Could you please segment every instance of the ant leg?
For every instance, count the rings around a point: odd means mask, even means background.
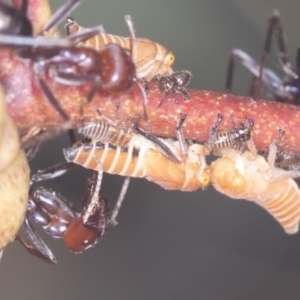
[[[245,52],[239,49],[233,49],[230,55],[227,71],[226,83],[225,90],[228,93],[232,92],[233,78],[234,71],[235,65],[235,60],[238,59],[244,67],[246,67],[255,77],[259,77],[259,66],[255,60]]]
[[[300,74],[300,46],[297,50],[296,59],[296,73],[299,74]]]
[[[160,140],[155,136],[149,133],[144,131],[135,124],[133,127],[136,131],[138,133],[143,136],[147,139],[154,143],[157,147],[159,147],[168,158],[172,161],[176,163],[179,163],[180,161],[177,157],[172,151],[165,143]]]
[[[42,142],[38,142],[35,144],[26,151],[26,157],[28,162],[30,162],[37,154],[39,150],[41,143]]]
[[[228,94],[232,91],[233,74],[234,64],[235,59],[238,59],[244,67],[248,69],[253,75],[254,79],[252,79],[252,83],[250,95],[256,98],[260,94],[261,84],[262,82],[267,86],[269,90],[280,97],[286,98],[288,94],[284,87],[282,80],[271,70],[263,67],[264,61],[265,56],[263,54],[260,65],[250,56],[245,52],[239,49],[234,49],[231,54],[228,69],[226,85],[225,89]],[[255,80],[258,82],[257,87],[254,91]]]
[[[255,96],[257,93],[258,88],[259,84],[259,79],[255,76],[253,75],[251,78],[251,79],[248,91],[248,96],[252,98],[255,98]]]
[[[76,141],[75,131],[73,129],[69,129],[68,131],[68,135],[70,142],[71,145],[73,145]]]
[[[49,88],[43,80],[39,77],[38,80],[40,87],[46,97],[52,105],[58,112],[65,121],[69,121],[70,119],[66,112],[63,109],[56,98],[55,98],[53,94],[50,90]]]
[[[68,162],[63,162],[42,170],[37,171],[37,173],[31,176],[31,182],[34,183],[38,182],[55,178],[60,176],[64,174],[69,171],[69,170],[75,166],[75,164]]]
[[[25,15],[23,16],[27,16],[28,6],[28,0],[23,0],[21,4],[20,11]]]
[[[225,91],[226,93],[230,93],[232,92],[233,80],[234,71],[235,65],[235,60],[234,49],[230,55],[228,63],[226,79],[225,87]]]
[[[33,227],[27,218],[25,218],[23,225],[23,227],[27,234],[29,239],[32,243],[34,245],[30,245],[27,241],[23,240],[20,236],[15,236],[15,240],[19,241],[24,248],[31,254],[36,256],[41,259],[50,264],[55,264],[58,262],[57,261],[51,250],[48,247],[35,231]]]
[[[136,47],[136,42],[135,44],[136,39],[135,32],[131,16],[130,15],[126,15],[124,16],[125,20],[125,24],[126,23],[129,35],[130,46],[129,49],[131,56],[132,59],[135,64],[136,61],[137,50]],[[146,90],[135,78],[135,81],[139,88],[142,94],[143,106],[144,121],[148,122],[147,103],[147,95],[149,91],[148,90],[148,86]]]
[[[268,29],[265,43],[264,48],[264,52],[266,52],[268,56],[270,52],[270,50],[272,37],[273,33],[276,38],[276,41],[278,49],[278,59],[285,73],[292,78],[296,79],[298,77],[293,70],[290,62],[289,62],[286,48],[284,38],[284,36],[280,20],[279,13],[278,11],[274,10],[271,15],[269,19]]]
[[[116,226],[118,223],[116,220],[116,218],[118,214],[124,199],[130,182],[131,177],[126,177],[123,183],[118,199],[114,208],[111,214],[111,216],[109,222],[112,226]]]

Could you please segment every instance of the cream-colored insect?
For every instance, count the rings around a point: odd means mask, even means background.
[[[76,163],[90,169],[99,170],[99,162],[104,172],[125,176],[136,177],[143,177],[158,184],[166,189],[174,190],[191,191],[200,188],[205,188],[209,182],[209,175],[207,166],[205,160],[206,148],[198,144],[192,144],[185,149],[183,145],[184,141],[183,137],[178,141],[175,142],[171,140],[157,138],[136,128],[139,133],[132,133],[131,139],[127,142],[126,146],[116,145],[106,142],[100,142],[96,140],[78,142],[71,147],[63,150],[67,161]],[[178,127],[178,131],[181,132],[181,128],[182,121]]]
[[[223,156],[212,163],[210,168],[211,174],[211,183],[218,191],[232,198],[249,200],[254,202],[268,211],[281,225],[288,234],[298,233],[300,216],[300,191],[296,183],[291,177],[300,177],[300,172],[294,171],[288,171],[274,167],[274,161],[276,156],[277,146],[277,140],[270,145],[269,154],[267,160],[262,156],[257,155],[252,139],[248,144],[251,150],[243,153],[234,149],[230,149]]]
[[[134,32],[132,21],[130,16],[126,14],[125,19],[129,31],[130,37],[122,37],[114,35],[102,33],[77,45],[94,48],[94,49],[99,50],[105,45],[109,43],[114,43],[119,45],[132,51],[132,59],[136,66],[136,74],[137,78],[144,78],[148,81],[158,74],[165,75],[169,75],[173,73],[171,66],[175,60],[174,54],[161,45],[155,42],[145,38],[136,38]],[[85,31],[85,29],[76,23],[73,18],[68,18],[66,26],[68,35],[69,34]]]
[[[101,115],[97,121],[86,122],[78,126],[78,132],[83,135],[89,138],[105,143],[109,143],[120,146],[124,146],[128,144],[132,137],[133,133],[132,128],[122,126],[117,124],[111,120]]]

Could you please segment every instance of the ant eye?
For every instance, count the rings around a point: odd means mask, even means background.
[[[175,57],[173,53],[171,52],[169,52],[166,57],[165,60],[165,64],[169,65],[169,66],[173,65],[173,64],[175,61]]]

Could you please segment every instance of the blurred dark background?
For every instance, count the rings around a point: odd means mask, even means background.
[[[41,234],[55,254],[59,263],[55,266],[50,266],[27,253],[18,243],[12,243],[5,250],[0,266],[0,299],[144,299],[240,299],[300,299],[300,234],[292,236],[286,235],[276,221],[259,207],[249,202],[230,199],[211,189],[189,193],[167,191],[145,180],[133,179],[118,219],[120,225],[110,229],[104,238],[96,247],[79,255],[75,255],[66,250],[62,242]],[[150,38],[164,45],[176,55],[175,70],[188,69],[194,76],[190,86],[223,92],[225,81],[228,56],[232,48],[241,48],[256,58],[260,57],[265,37],[268,14],[275,8],[280,11],[290,57],[293,64],[300,39],[299,1],[195,0],[121,0],[107,0],[97,1],[87,0],[72,14],[79,23],[87,27],[103,24],[109,33],[127,36],[123,15],[130,13],[133,18],[137,36]],[[86,177],[91,174],[79,167],[74,172],[44,185],[54,189],[65,196],[79,208]],[[69,144],[66,136],[43,144],[42,149],[32,165],[33,172],[63,160],[61,149]],[[106,175],[100,192],[114,202],[118,195],[123,177]],[[240,66],[236,71],[234,91],[240,94],[247,94],[250,74]],[[62,4],[63,0],[52,0],[53,11]],[[279,71],[274,55],[272,68]]]

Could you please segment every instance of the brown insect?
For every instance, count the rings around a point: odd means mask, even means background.
[[[161,93],[165,93],[165,98],[162,99],[158,105],[159,106],[161,106],[163,102],[167,100],[171,95],[175,94],[182,94],[185,102],[189,99],[189,93],[186,88],[190,81],[192,76],[191,72],[186,70],[181,70],[183,71],[176,71],[174,72],[170,75],[164,75],[158,74],[154,76],[151,80],[151,82],[155,83],[158,87]],[[148,84],[149,83],[145,82],[146,90],[148,90]],[[178,101],[175,97],[175,100],[178,104]]]
[[[65,200],[61,196],[54,192],[40,187],[36,189],[30,188],[29,199],[26,216],[23,226],[27,234],[27,239],[22,238],[20,235],[16,236],[15,240],[19,241],[25,248],[30,253],[42,259],[48,263],[53,264],[57,263],[55,256],[35,230],[32,224],[33,223],[41,227],[48,234],[54,238],[61,238],[68,249],[73,252],[79,253],[95,245],[100,241],[107,230],[108,225],[117,225],[116,219],[129,183],[125,181],[114,210],[112,212],[110,218],[109,213],[108,200],[104,197],[100,197],[99,194],[102,178],[102,172],[97,170],[92,178],[88,179],[81,212],[79,213],[75,212]],[[59,176],[68,171],[73,165],[63,163],[41,171],[32,177],[32,182],[38,182]]]

